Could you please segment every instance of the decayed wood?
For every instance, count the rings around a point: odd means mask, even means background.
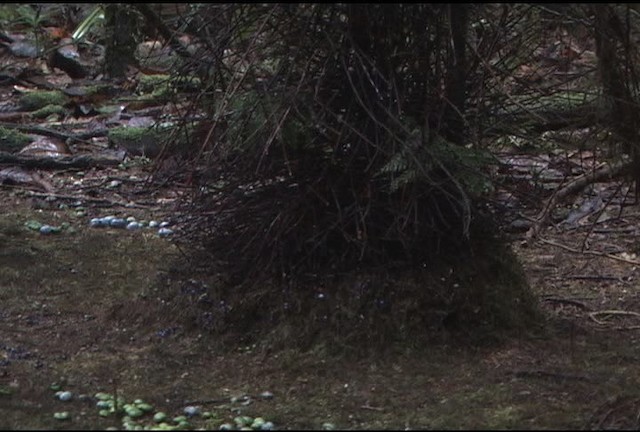
[[[107,135],[109,129],[103,128],[96,130],[88,131],[75,134],[59,131],[57,130],[36,125],[20,124],[0,122],[0,127],[18,130],[19,132],[39,135],[66,140],[68,139],[74,141],[84,141],[91,138],[98,137],[102,137]]]
[[[536,217],[536,221],[525,235],[528,240],[536,238],[541,228],[547,221],[552,211],[556,206],[559,201],[571,195],[578,193],[590,184],[606,179],[611,179],[622,175],[629,171],[632,166],[632,162],[628,161],[610,165],[604,165],[593,171],[583,174],[556,191],[548,200],[543,208]]]
[[[494,124],[488,127],[482,132],[486,136],[497,136],[516,133],[518,128],[513,126],[516,125],[523,127],[532,132],[539,133],[558,130],[571,127],[576,129],[590,127],[596,125],[601,120],[597,103],[591,102],[579,106],[563,109],[523,110],[505,115],[497,116]]]
[[[74,168],[85,169],[93,167],[103,167],[116,166],[122,162],[124,158],[84,155],[51,158],[53,157],[38,157],[14,154],[4,152],[0,152],[0,164],[13,165],[17,165],[28,168],[51,169],[57,169]]]

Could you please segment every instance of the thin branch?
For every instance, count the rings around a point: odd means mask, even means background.
[[[529,230],[526,235],[527,240],[535,239],[538,235],[542,227],[547,221],[552,211],[560,200],[566,197],[579,192],[589,185],[605,179],[611,179],[622,175],[628,171],[632,166],[632,162],[623,162],[615,164],[604,164],[593,171],[582,175],[578,177],[554,193],[549,199],[541,212],[537,215],[535,224]]]
[[[573,253],[580,254],[594,255],[595,256],[604,257],[631,264],[636,265],[640,265],[640,261],[633,260],[624,258],[611,254],[603,252],[592,251],[588,250],[582,251],[550,240],[542,239],[538,239],[543,243],[558,247]]]

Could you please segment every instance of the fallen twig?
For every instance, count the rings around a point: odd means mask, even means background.
[[[547,221],[552,211],[560,200],[568,196],[576,193],[580,191],[590,184],[594,183],[601,180],[613,178],[622,174],[631,167],[631,162],[624,162],[611,165],[602,165],[593,171],[584,174],[576,178],[563,187],[557,190],[548,200],[542,211],[535,217],[536,221],[529,230],[526,235],[527,240],[531,240],[537,237],[541,228]]]
[[[576,275],[574,276],[566,276],[565,279],[582,280],[594,280],[598,281],[607,280],[622,281],[620,277],[610,276],[588,275]]]
[[[370,406],[371,405],[365,404],[367,405],[363,405],[359,408],[373,411],[382,412],[385,410],[383,408]]]
[[[524,370],[522,371],[511,371],[515,376],[519,378],[548,378],[569,380],[580,381],[585,381],[589,382],[594,380],[590,377],[579,375],[575,375],[537,370]]]
[[[601,311],[594,311],[589,313],[589,315],[592,319],[600,324],[602,324],[602,322],[597,320],[594,316],[603,315],[624,315],[631,316],[640,317],[640,313],[635,312],[631,311],[617,310],[605,310]]]
[[[543,301],[550,302],[566,304],[572,305],[584,310],[590,310],[591,308],[582,302],[576,300],[560,298],[544,298]]]
[[[587,250],[583,251],[564,245],[557,243],[553,241],[544,239],[540,239],[541,242],[557,247],[561,248],[570,252],[578,254],[585,254],[597,256],[604,257],[627,263],[636,265],[640,265],[640,261],[633,260],[624,258],[614,255],[607,253]]]
[[[245,395],[235,398],[229,397],[213,399],[208,399],[196,400],[184,401],[181,406],[196,405],[208,405],[212,404],[233,403],[235,402],[240,403],[245,402],[252,399],[250,395]]]
[[[632,227],[616,228],[596,228],[592,231],[595,233],[602,234],[612,234],[610,233],[618,234],[622,234],[635,233],[638,229],[634,226],[630,226]]]
[[[97,203],[108,204],[115,206],[120,206],[130,208],[140,208],[154,210],[156,211],[160,208],[149,205],[141,204],[130,202],[124,202],[111,200],[104,198],[97,198],[89,197],[81,195],[70,195],[47,193],[43,193],[35,192],[31,191],[29,195],[39,197],[47,197],[51,196],[60,199],[64,199],[84,201]]]

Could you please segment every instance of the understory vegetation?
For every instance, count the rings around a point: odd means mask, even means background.
[[[289,343],[293,331],[303,333],[302,344],[312,345],[316,339],[351,350],[386,346],[389,342],[419,340],[442,328],[499,334],[499,329],[532,329],[536,308],[517,263],[499,233],[485,202],[492,186],[489,175],[496,159],[470,135],[481,131],[484,114],[467,109],[487,103],[486,89],[495,80],[480,73],[487,68],[477,60],[495,55],[502,47],[486,47],[483,39],[475,41],[477,52],[467,53],[468,21],[477,11],[495,15],[498,11],[474,6],[420,5],[210,5],[199,12],[199,26],[194,33],[202,42],[196,55],[175,72],[175,77],[196,73],[204,87],[193,104],[206,113],[204,138],[189,164],[199,177],[191,200],[185,203],[183,217],[189,229],[182,231],[193,263],[218,274],[218,299],[234,312],[217,314],[215,329],[221,333],[242,334],[244,338],[266,338],[269,346]]]

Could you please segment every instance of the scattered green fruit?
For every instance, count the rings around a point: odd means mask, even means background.
[[[153,416],[153,420],[157,423],[160,423],[165,422],[167,418],[167,414],[163,412],[158,412]]]
[[[265,425],[265,420],[261,417],[256,417],[251,424],[251,428],[255,429],[259,429],[264,423]]]
[[[69,412],[65,411],[61,412],[55,412],[53,415],[53,417],[57,420],[69,420],[71,417]]]
[[[141,417],[144,413],[142,410],[134,406],[129,405],[131,406],[125,407],[125,412],[128,416],[132,418],[136,418]]]
[[[136,404],[137,408],[146,413],[146,412],[150,412],[153,411],[154,407],[150,404],[142,402],[143,403],[138,403]]]
[[[173,422],[175,423],[179,423],[187,421],[187,419],[186,417],[181,415],[182,416],[177,416],[173,418]]]
[[[41,230],[40,229],[43,225],[42,223],[34,220],[30,220],[30,221],[25,222],[24,226],[31,230],[37,231]],[[51,390],[56,390],[56,391],[61,389],[60,385],[56,383],[55,383],[50,386]]]
[[[179,422],[175,428],[181,430],[188,429],[192,426],[191,425],[188,421],[182,421],[184,422]]]
[[[104,400],[100,400],[96,403],[96,407],[100,409],[109,409],[113,407],[113,406],[112,402]]]
[[[104,401],[109,400],[114,398],[109,394],[101,392],[99,392],[94,395],[94,396],[96,399]]]

